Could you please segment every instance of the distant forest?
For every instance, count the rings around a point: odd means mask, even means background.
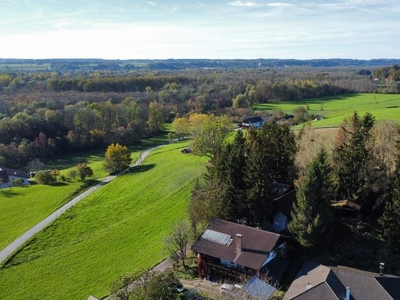
[[[359,92],[400,93],[399,65],[381,66],[394,60],[359,61],[355,60],[315,60],[307,61],[285,60],[186,60],[140,61],[65,60],[0,60],[0,160],[0,165],[23,168],[33,158],[44,159],[61,153],[104,148],[109,144],[118,142],[128,146],[138,142],[143,138],[164,130],[164,122],[171,122],[178,117],[185,117],[195,113],[226,115],[234,122],[240,121],[242,117],[252,114],[253,105],[261,103],[304,99]],[[166,64],[165,70],[162,66],[153,70],[153,64]],[[101,64],[105,66],[103,70],[93,70]],[[131,69],[125,66],[138,64],[142,65]],[[113,68],[109,64],[116,64],[123,69]],[[13,66],[24,69],[18,71]],[[365,67],[375,65],[380,67]]]
[[[319,68],[325,68],[340,67],[373,68],[400,64],[400,59],[374,59],[368,60],[346,59],[314,59],[308,60],[286,59],[176,59],[154,60],[149,59],[135,60],[114,60],[92,59],[0,59],[0,65],[10,70],[29,70],[31,65],[35,65],[35,69],[46,69],[50,71],[58,71],[62,72],[69,71],[102,71],[109,70],[118,71],[141,70],[176,70],[199,69],[234,69],[243,68],[247,69],[262,68],[306,67]]]

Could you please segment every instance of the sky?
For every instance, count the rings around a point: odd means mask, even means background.
[[[269,58],[290,59],[349,58],[355,59],[400,58],[400,0],[251,0],[247,1],[199,0],[57,0],[0,0],[0,58],[92,58],[115,59],[165,59],[172,58],[245,59]]]

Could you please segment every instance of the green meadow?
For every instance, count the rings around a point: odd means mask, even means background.
[[[85,162],[93,169],[94,173],[93,180],[87,180],[86,183],[77,178],[73,181],[60,182],[53,186],[35,184],[25,187],[13,187],[0,190],[0,249],[2,249],[14,240],[19,236],[76,196],[79,191],[83,190],[96,183],[96,179],[106,176],[107,174],[103,167],[104,153],[86,153],[84,157],[82,154],[65,156],[57,159],[53,159],[45,163],[44,169],[59,169],[61,174],[67,175],[69,171],[75,168],[78,162]],[[137,158],[138,152],[132,154],[132,156]]]
[[[308,114],[324,118],[318,121],[313,121],[314,127],[335,127],[339,126],[343,119],[352,115],[356,110],[360,116],[368,112],[375,116],[376,120],[388,119],[393,120],[400,120],[400,94],[349,94],[347,95],[342,95],[320,98],[272,103],[258,104],[254,109],[267,111],[282,110],[288,114],[292,114],[294,109],[299,106],[309,107]]]
[[[85,299],[91,294],[99,298],[108,294],[110,283],[120,275],[144,268],[152,267],[167,256],[163,251],[163,240],[170,232],[173,225],[180,219],[186,216],[187,201],[196,178],[200,177],[204,171],[205,158],[192,155],[185,155],[180,152],[188,143],[173,144],[154,150],[145,161],[144,165],[133,168],[129,173],[119,177],[80,202],[47,228],[36,236],[33,241],[12,258],[0,271],[0,299]]]
[[[82,191],[97,183],[99,179],[106,177],[108,174],[104,167],[104,151],[93,151],[61,156],[44,162],[44,169],[56,169],[60,170],[60,174],[67,176],[70,171],[76,168],[78,163],[87,163],[92,169],[94,173],[93,177],[83,182],[78,178],[74,181],[59,182],[57,185],[53,186],[34,184],[27,187],[14,187],[0,190],[0,249],[2,249],[26,231],[32,227],[73,198]],[[165,135],[160,135],[143,141],[139,144],[130,148],[132,161],[135,162],[138,158],[141,150],[167,143],[167,139]]]

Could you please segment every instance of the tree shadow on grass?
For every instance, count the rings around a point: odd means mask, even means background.
[[[21,193],[14,191],[16,190],[10,189],[3,189],[5,190],[1,190],[0,194],[5,197],[10,198],[16,196],[21,195]]]
[[[51,185],[51,186],[62,187],[62,186],[66,186],[68,184],[64,182],[57,182],[52,184]]]
[[[153,164],[147,164],[145,165],[141,165],[132,167],[127,170],[125,174],[133,174],[140,173],[148,171],[152,169],[157,165]]]

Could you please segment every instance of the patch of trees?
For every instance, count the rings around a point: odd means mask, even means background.
[[[356,112],[349,118],[344,120],[338,132],[336,142],[331,149],[327,150],[320,145],[315,148],[313,135],[309,133],[310,128],[305,128],[298,136],[299,152],[293,133],[284,125],[269,122],[260,130],[250,130],[244,135],[242,131],[236,132],[233,139],[227,139],[211,152],[210,159],[204,179],[194,185],[188,210],[194,233],[200,223],[202,227],[213,218],[221,218],[236,222],[259,226],[265,222],[271,222],[276,211],[274,189],[277,183],[295,184],[297,188],[296,199],[292,210],[289,230],[302,247],[315,249],[321,247],[322,239],[327,246],[330,233],[341,227],[342,218],[333,204],[340,200],[350,201],[360,207],[358,223],[368,224],[371,234],[377,236],[382,235],[390,249],[400,254],[399,234],[400,228],[399,190],[400,166],[400,132],[399,125],[389,121],[376,122],[374,117],[368,113],[360,117]],[[302,157],[305,162],[301,163],[294,157],[299,153],[303,154],[308,151],[311,155]],[[209,149],[202,154],[210,153]]]
[[[374,70],[373,69],[372,75],[374,78],[379,80],[385,83],[380,87],[379,91],[385,93],[400,93],[400,64],[394,64],[394,65],[390,67],[386,66],[378,68]]]
[[[272,191],[269,187],[276,182],[292,182],[295,177],[294,156],[296,151],[296,147],[294,135],[286,125],[280,125],[274,122],[266,124],[261,130],[250,130],[246,135],[241,131],[237,132],[232,143],[224,144],[212,150],[206,149],[203,154],[212,153],[204,184],[197,183],[194,188],[189,206],[189,213],[193,228],[200,224],[206,223],[213,218],[221,218],[234,221],[243,220],[248,224],[259,225],[268,217],[272,215],[271,204],[274,199]],[[194,141],[201,138],[201,133]]]
[[[44,159],[62,153],[79,151],[89,149],[100,149],[112,143],[123,143],[129,145],[136,143],[145,137],[164,130],[164,116],[159,104],[139,100],[128,97],[118,104],[111,101],[90,103],[80,102],[74,105],[63,104],[59,109],[37,108],[30,113],[26,111],[16,113],[12,118],[6,116],[0,120],[0,158],[5,166],[14,168],[23,167],[34,158]]]
[[[189,78],[181,76],[174,76],[163,76],[129,77],[124,76],[114,77],[87,78],[81,79],[70,79],[66,78],[54,79],[49,80],[47,87],[48,90],[59,91],[66,91],[73,90],[83,92],[116,92],[120,93],[127,92],[144,91],[149,87],[153,90],[160,90],[166,83],[187,84],[191,81]]]

